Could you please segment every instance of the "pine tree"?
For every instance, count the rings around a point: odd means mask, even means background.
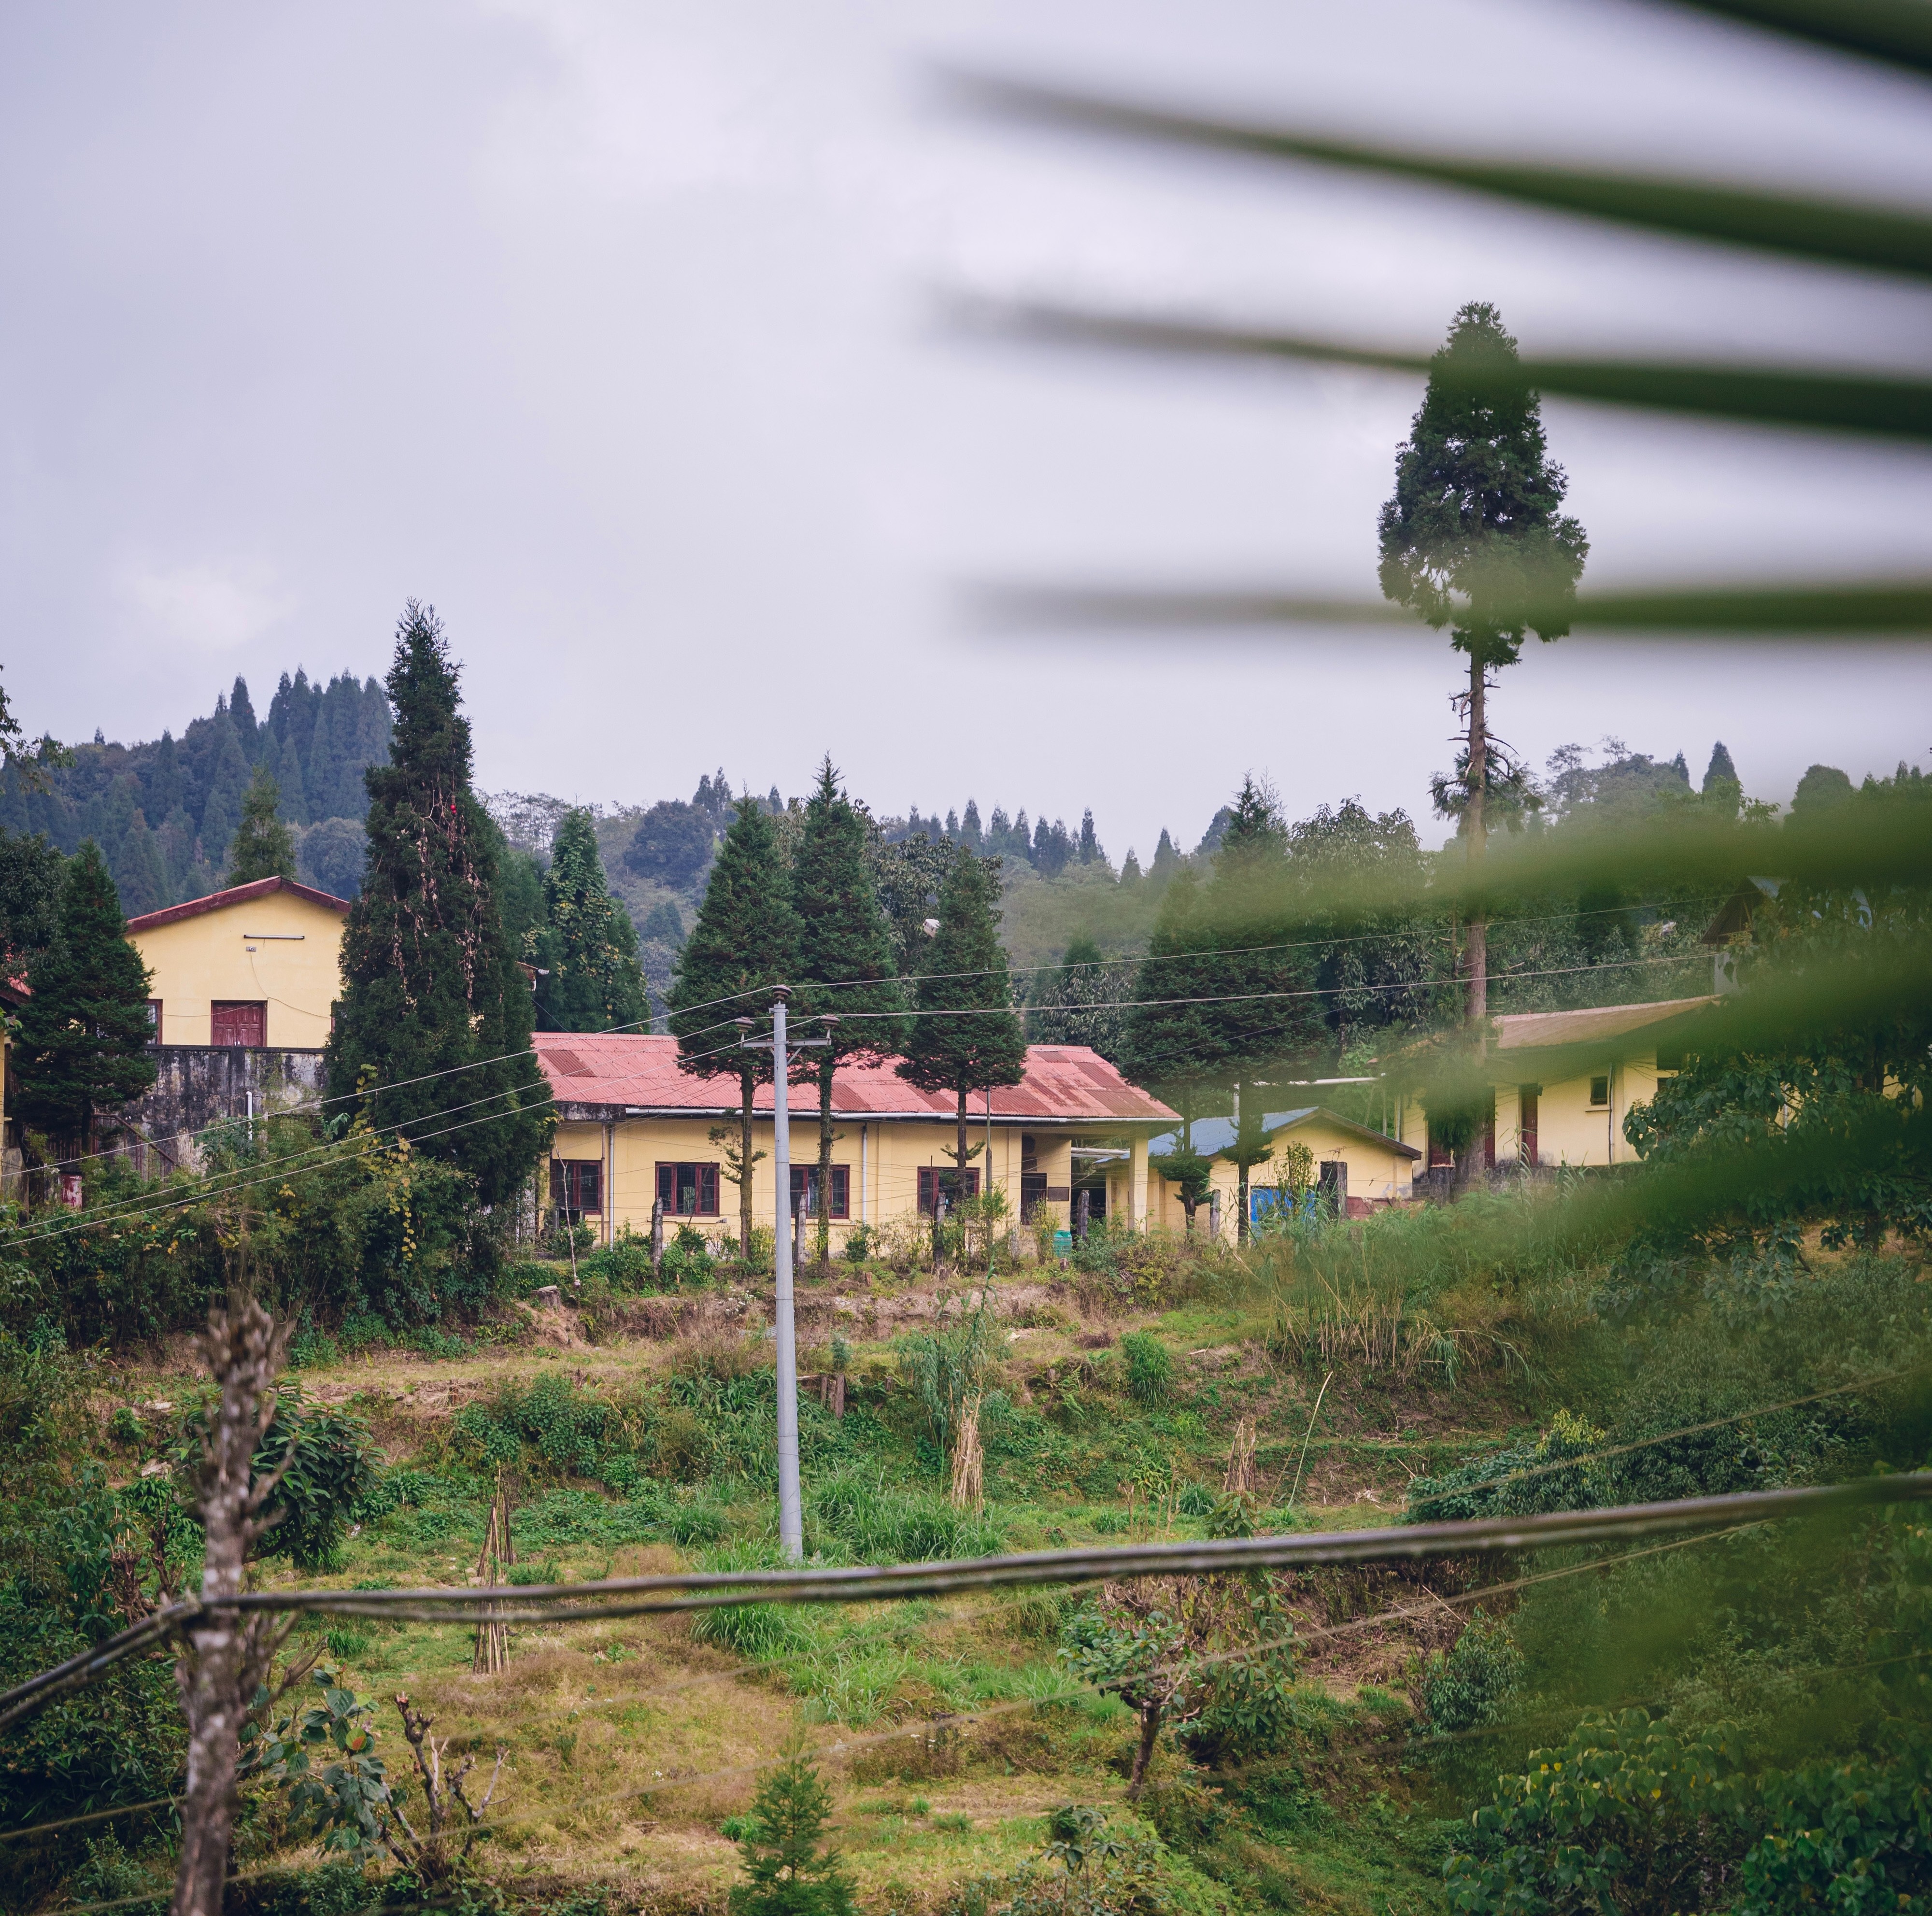
[[[981,818],[975,799],[969,796],[962,817],[960,835],[963,842],[976,852],[982,850],[983,835]]]
[[[1260,1115],[1260,1083],[1277,1067],[1304,1059],[1326,1039],[1313,954],[1291,943],[1293,917],[1286,857],[1287,837],[1271,792],[1251,777],[1246,778],[1229,811],[1209,880],[1202,891],[1198,922],[1213,947],[1204,1022],[1211,1033],[1210,1054],[1216,1057],[1244,1120]],[[1251,1125],[1224,1153],[1238,1171],[1238,1236],[1244,1242],[1248,1228],[1248,1171],[1267,1155]]]
[[[134,811],[114,862],[118,892],[128,916],[137,916],[164,907],[172,901],[166,862],[156,836],[148,830],[142,811]]]
[[[238,824],[250,776],[250,769],[224,700],[218,698],[210,743],[206,801],[202,812],[199,838],[208,861],[218,865],[225,861],[231,837]]]
[[[387,690],[398,715],[388,766],[367,771],[368,856],[362,890],[347,915],[340,956],[344,988],[326,1055],[331,1099],[360,1097],[360,1109],[378,1127],[407,1124],[427,1132],[420,1148],[469,1172],[484,1205],[502,1203],[523,1184],[547,1150],[554,1123],[550,1099],[530,1045],[534,1013],[530,988],[503,930],[496,897],[496,833],[471,787],[472,747],[470,723],[460,715],[458,670],[434,609],[410,601],[400,619]],[[439,1114],[458,1105],[464,1108],[454,1120]]]
[[[728,1899],[731,1916],[856,1916],[851,1881],[840,1867],[837,1852],[818,1847],[831,1816],[831,1798],[800,1747],[793,1750],[788,1762],[769,1774],[757,1792],[748,1832],[739,1841],[748,1882],[734,1887]]]
[[[1190,1230],[1198,1204],[1207,1197],[1211,1163],[1193,1150],[1192,1123],[1228,1108],[1224,1036],[1205,1000],[1223,990],[1214,959],[1202,952],[1213,940],[1202,921],[1202,884],[1196,874],[1177,861],[1178,873],[1162,896],[1147,956],[1141,963],[1132,991],[1135,1007],[1125,1015],[1122,1068],[1132,1081],[1149,1087],[1181,1115],[1177,1150],[1164,1155],[1156,1168],[1178,1187]]]
[[[244,754],[252,761],[257,757],[259,745],[258,725],[245,679],[238,674],[233,682],[229,703],[230,715]]]
[[[1092,812],[1090,807],[1084,811],[1078,839],[1078,857],[1082,864],[1090,864],[1102,856],[1098,841]]]
[[[1701,787],[1701,798],[1706,806],[1732,820],[1736,819],[1742,806],[1742,790],[1730,754],[1721,740],[1714,746]]]
[[[1006,958],[998,938],[995,863],[960,847],[956,853],[938,901],[938,928],[929,943],[915,982],[915,1009],[898,1074],[922,1090],[953,1093],[957,1109],[956,1191],[963,1195],[968,1163],[978,1147],[968,1145],[968,1095],[974,1090],[1019,1084],[1024,1075],[1027,1045],[1023,1028],[1013,1009]]]
[[[1568,484],[1562,468],[1549,460],[1538,396],[1522,371],[1516,343],[1491,305],[1471,303],[1459,310],[1445,345],[1434,355],[1424,403],[1397,456],[1395,490],[1380,514],[1381,586],[1386,598],[1421,613],[1433,628],[1450,625],[1454,648],[1468,655],[1468,737],[1461,826],[1470,859],[1481,858],[1486,842],[1484,799],[1514,769],[1498,757],[1487,727],[1486,697],[1495,672],[1516,661],[1530,630],[1547,643],[1565,634],[1588,544],[1580,522],[1558,514]],[[1486,926],[1477,919],[1467,927],[1468,1021],[1477,1027],[1486,1018]]]
[[[1149,871],[1149,877],[1156,884],[1164,886],[1168,883],[1181,866],[1182,860],[1168,829],[1164,827],[1161,832]]]
[[[741,1254],[749,1258],[752,1225],[753,1100],[758,1084],[772,1081],[771,1053],[737,1047],[729,1021],[736,1016],[762,1017],[772,1003],[773,987],[789,982],[796,958],[797,928],[789,900],[789,887],[771,817],[754,798],[743,798],[721,844],[692,934],[680,955],[676,976],[668,1000],[671,1030],[679,1039],[679,1068],[699,1077],[736,1073],[740,1084],[740,1159],[746,1174],[740,1187]]]
[[[792,867],[790,898],[799,927],[794,1008],[801,1018],[831,1013],[839,1021],[825,1027],[832,1042],[810,1054],[815,1065],[819,1104],[818,1243],[820,1264],[829,1257],[833,1144],[832,1095],[836,1067],[842,1061],[880,1059],[896,1054],[904,1039],[904,995],[897,979],[892,941],[868,860],[866,822],[837,783],[837,773],[827,754],[806,808],[803,829]]]
[[[12,1107],[23,1125],[44,1132],[61,1144],[76,1140],[82,1156],[92,1151],[95,1113],[141,1095],[154,1083],[158,1070],[146,1048],[153,1035],[147,1007],[150,974],[126,937],[121,901],[98,845],[85,841],[62,873],[56,935],[28,965],[29,999],[20,1013],[14,1063],[18,1077]]]
[[[228,884],[238,886],[276,875],[292,880],[297,876],[294,841],[290,827],[279,818],[280,792],[277,783],[265,766],[257,766],[244,797],[241,819],[230,846]]]
[[[1070,943],[1059,969],[1045,976],[1033,994],[1026,1018],[1029,1038],[1035,1043],[1088,1046],[1110,1060],[1117,1062],[1122,1052],[1124,1016],[1117,1006],[1119,993],[1096,941],[1084,934]]]
[[[543,883],[544,923],[528,942],[535,963],[549,974],[540,981],[538,995],[544,1029],[590,1032],[636,1029],[648,1024],[650,1012],[644,976],[637,959],[637,936],[626,910],[609,892],[591,814],[574,808],[565,814],[553,839],[551,864]]]

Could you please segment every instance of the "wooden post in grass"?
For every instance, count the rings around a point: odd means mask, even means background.
[[[653,1200],[651,1213],[650,1232],[650,1252],[654,1279],[661,1280],[664,1253],[664,1218],[662,1200],[659,1198]]]
[[[504,1581],[505,1565],[514,1561],[514,1549],[509,1541],[508,1505],[500,1468],[496,1489],[490,1504],[484,1540],[476,1570],[479,1585],[484,1588],[499,1588]],[[478,1674],[494,1674],[506,1669],[508,1659],[508,1627],[493,1611],[480,1611],[472,1669]]]
[[[1253,1417],[1244,1415],[1238,1422],[1223,1483],[1223,1493],[1228,1496],[1252,1496],[1256,1489],[1256,1456],[1258,1436]]]
[[[962,1409],[954,1452],[950,1501],[955,1507],[977,1511],[983,1507],[983,1456],[979,1433],[980,1400],[976,1396]]]

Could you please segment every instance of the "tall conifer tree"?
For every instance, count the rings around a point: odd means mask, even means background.
[[[1326,1041],[1313,952],[1292,945],[1294,921],[1286,862],[1287,835],[1270,791],[1250,776],[1230,806],[1209,880],[1202,889],[1198,916],[1207,984],[1204,1023],[1212,1033],[1211,1048],[1233,1093],[1241,1123],[1235,1140],[1224,1152],[1238,1172],[1237,1235],[1244,1242],[1248,1228],[1248,1172],[1269,1154],[1258,1129],[1262,1082],[1279,1067],[1304,1058]]]
[[[1514,775],[1495,757],[1485,703],[1494,672],[1516,662],[1528,631],[1549,642],[1565,634],[1588,543],[1580,522],[1558,513],[1568,484],[1562,469],[1549,459],[1538,397],[1522,370],[1516,343],[1492,305],[1472,302],[1458,311],[1445,344],[1434,356],[1423,404],[1397,456],[1395,491],[1380,513],[1380,582],[1384,596],[1422,613],[1432,627],[1451,626],[1453,648],[1468,655],[1468,689],[1460,698],[1468,722],[1461,829],[1470,859],[1480,859],[1486,844],[1485,797]],[[1486,926],[1478,919],[1467,927],[1467,1019],[1479,1027],[1486,1015]]]
[[[1191,1126],[1198,1120],[1228,1109],[1224,1037],[1206,1000],[1223,988],[1214,958],[1200,951],[1213,940],[1201,922],[1201,883],[1194,870],[1177,862],[1178,873],[1162,898],[1148,954],[1138,968],[1132,995],[1137,1002],[1124,1021],[1123,1069],[1132,1080],[1152,1090],[1181,1115],[1177,1149],[1162,1156],[1157,1167],[1160,1174],[1178,1186],[1190,1229],[1197,1206],[1208,1196],[1212,1162],[1195,1150]]]
[[[228,883],[237,886],[276,875],[292,880],[296,877],[295,845],[290,827],[279,818],[280,791],[276,781],[265,766],[257,766],[244,799],[241,819],[230,845]]]
[[[543,882],[544,921],[530,940],[535,961],[549,975],[540,980],[538,996],[545,1029],[589,1032],[636,1029],[649,1021],[650,1012],[645,981],[637,956],[637,935],[626,910],[610,893],[590,813],[574,808],[565,814],[553,839],[550,867]]]
[[[362,1090],[360,1108],[379,1128],[404,1124],[424,1134],[422,1149],[469,1172],[484,1204],[502,1203],[524,1183],[547,1149],[554,1123],[550,1099],[530,1046],[534,1012],[530,987],[504,931],[496,898],[496,834],[471,787],[472,747],[469,722],[459,715],[458,672],[434,610],[410,601],[401,618],[387,688],[397,715],[389,766],[367,770],[368,859],[362,889],[347,916],[340,955],[344,990],[327,1051],[329,1096],[345,1099]]]
[[[800,925],[795,1006],[802,1018],[829,1012],[840,1021],[826,1027],[830,1044],[812,1052],[819,1098],[818,1244],[820,1263],[829,1256],[833,1144],[832,1096],[836,1068],[842,1061],[892,1057],[903,1043],[904,999],[897,979],[890,932],[878,896],[868,859],[865,820],[837,784],[837,772],[827,754],[808,805],[791,873],[791,901]]]
[[[679,1068],[697,1076],[736,1074],[740,1089],[739,1166],[741,1253],[748,1257],[752,1226],[753,1102],[757,1084],[772,1081],[772,1054],[736,1046],[729,1021],[737,1016],[761,1018],[772,1003],[772,987],[788,982],[796,960],[797,928],[776,830],[769,814],[748,795],[722,841],[692,933],[680,956],[676,978],[670,995],[670,1028],[679,1039]]]
[[[61,874],[56,934],[28,967],[28,1000],[21,1012],[14,1063],[17,1080],[11,1099],[14,1112],[24,1125],[46,1132],[60,1144],[76,1141],[82,1156],[92,1150],[95,1114],[142,1094],[154,1083],[158,1069],[146,1049],[153,1036],[148,1003],[150,974],[127,937],[120,899],[98,845],[86,840]]]
[[[968,1096],[972,1091],[1018,1084],[1024,1076],[1026,1051],[1024,1030],[1013,1006],[1006,957],[998,936],[996,862],[961,846],[956,850],[938,899],[938,924],[914,980],[915,1007],[899,1074],[922,1090],[953,1093],[957,1111],[956,1192],[964,1193],[968,1165],[978,1148],[968,1144]]]

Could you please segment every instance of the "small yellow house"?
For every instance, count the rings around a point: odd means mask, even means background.
[[[1486,1166],[1606,1166],[1636,1162],[1637,1153],[1623,1136],[1623,1120],[1632,1109],[1653,1098],[1660,1079],[1674,1074],[1701,1015],[1720,1000],[1714,994],[1676,1000],[1557,1012],[1505,1015],[1495,1018],[1486,1063],[1495,1087],[1492,1123],[1483,1144]],[[1400,1135],[1438,1171],[1450,1165],[1451,1155],[1431,1141],[1424,1103],[1412,1096],[1399,1105]]]
[[[694,1077],[678,1069],[675,1039],[656,1034],[537,1033],[533,1044],[559,1110],[550,1168],[550,1203],[592,1225],[602,1239],[649,1231],[654,1201],[672,1224],[686,1221],[712,1238],[735,1233],[740,1200],[711,1129],[729,1123],[735,1139],[740,1095],[736,1076]],[[977,1195],[988,1174],[1023,1216],[1048,1204],[1065,1220],[1084,1191],[1090,1213],[1142,1225],[1148,1218],[1148,1138],[1173,1126],[1177,1116],[1084,1046],[1030,1046],[1022,1083],[974,1097],[970,1141],[984,1147],[967,1174],[967,1195]],[[832,1087],[837,1133],[827,1212],[836,1244],[861,1224],[874,1228],[932,1214],[938,1196],[951,1190],[957,1121],[952,1099],[916,1090],[887,1063],[841,1066]],[[817,1217],[818,1124],[816,1087],[794,1086],[790,1100],[790,1194]],[[769,1228],[776,1218],[772,1088],[760,1087],[754,1102],[752,1207],[757,1222]]]
[[[156,1043],[166,1047],[245,1047],[316,1051],[327,1042],[340,987],[340,950],[348,901],[277,876],[227,889],[129,919],[126,934],[152,973],[150,1005]]]
[[[1313,1162],[1315,1178],[1345,1198],[1347,1215],[1358,1218],[1408,1199],[1420,1150],[1317,1105],[1265,1115],[1262,1125],[1264,1137],[1274,1153],[1291,1141],[1306,1146]],[[1256,1221],[1278,1204],[1280,1169],[1269,1162],[1250,1167],[1250,1213]],[[1190,1129],[1192,1148],[1200,1156],[1211,1157],[1233,1143],[1235,1126],[1232,1118],[1197,1120]],[[1216,1158],[1210,1184],[1224,1222],[1235,1217],[1239,1174],[1234,1165]],[[1178,1230],[1186,1223],[1178,1187],[1156,1177],[1160,1194],[1152,1210],[1154,1221]],[[1178,1132],[1155,1141],[1155,1153],[1177,1147]]]

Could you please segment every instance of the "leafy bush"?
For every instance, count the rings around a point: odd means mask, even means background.
[[[1508,1628],[1501,1622],[1490,1621],[1478,1607],[1448,1653],[1434,1652],[1424,1666],[1419,1687],[1421,1707],[1433,1734],[1452,1735],[1492,1725],[1501,1720],[1521,1681],[1523,1659]]]
[[[1151,1406],[1166,1402],[1171,1390],[1174,1368],[1172,1355],[1158,1337],[1146,1332],[1130,1332],[1121,1336],[1119,1348],[1126,1364],[1129,1393],[1140,1403]]]
[[[579,1271],[586,1284],[601,1278],[617,1292],[654,1289],[658,1276],[652,1264],[649,1240],[626,1232],[610,1245],[596,1249],[580,1260]]]
[[[1471,1459],[1439,1477],[1418,1479],[1410,1487],[1403,1520],[1412,1524],[1598,1507],[1612,1501],[1614,1480],[1608,1464],[1595,1459],[1606,1441],[1604,1432],[1564,1410],[1558,1411],[1549,1429],[1532,1443],[1517,1444]]]
[[[490,1399],[464,1406],[453,1422],[460,1450],[485,1467],[521,1461],[548,1468],[551,1472],[595,1479],[612,1471],[615,1453],[629,1448],[611,1405],[556,1372],[544,1372],[528,1384],[507,1382]],[[634,1479],[634,1465],[632,1474],[618,1471],[626,1487]]]

